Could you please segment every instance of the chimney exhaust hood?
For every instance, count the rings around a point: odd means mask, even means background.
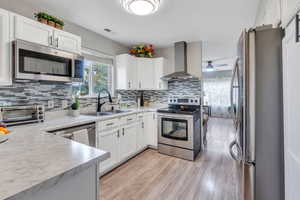
[[[188,73],[187,64],[187,43],[183,41],[181,42],[179,42],[175,43],[175,72],[165,76],[160,79],[167,81],[174,80],[184,80],[193,79],[197,79],[199,78],[195,77]]]

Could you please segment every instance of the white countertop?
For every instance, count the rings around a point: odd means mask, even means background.
[[[40,124],[34,124],[16,127],[12,129],[12,133],[8,135],[9,139],[8,141],[0,145],[0,200],[15,198],[21,197],[23,193],[33,192],[56,182],[63,176],[74,173],[76,171],[106,159],[109,157],[109,153],[48,133],[46,131],[78,125],[87,123],[100,121],[142,112],[156,111],[158,107],[146,107],[148,108],[133,109],[129,112],[107,116],[99,116],[101,117],[83,115],[76,117],[63,116],[56,119],[52,119]]]

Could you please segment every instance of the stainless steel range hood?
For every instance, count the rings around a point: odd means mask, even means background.
[[[167,75],[161,78],[161,79],[166,81],[175,80],[197,79],[199,78],[197,78],[188,73],[187,64],[187,43],[183,41],[181,42],[179,42],[175,43],[175,72]]]

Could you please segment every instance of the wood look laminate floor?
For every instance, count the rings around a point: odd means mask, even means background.
[[[195,162],[188,161],[160,154],[154,150],[147,150],[137,156],[128,162],[101,178],[100,184],[100,200],[195,200],[240,200],[240,178],[241,174],[239,166],[231,159],[228,150],[229,143],[233,140],[234,135],[232,121],[224,119],[210,119],[209,124],[207,149],[202,152],[197,158]]]

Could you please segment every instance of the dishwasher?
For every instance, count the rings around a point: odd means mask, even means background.
[[[79,143],[87,145],[92,147],[96,147],[96,124],[94,123],[87,123],[89,124],[85,124],[74,126],[48,131],[46,132],[56,135],[75,141]]]

